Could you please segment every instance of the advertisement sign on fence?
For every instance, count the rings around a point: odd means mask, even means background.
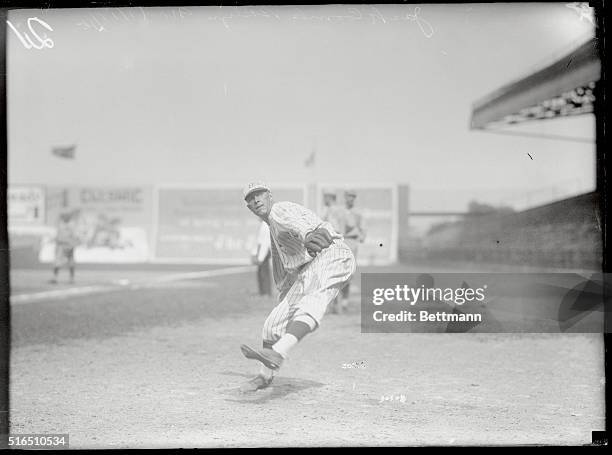
[[[80,262],[109,263],[146,262],[149,258],[149,245],[151,218],[151,190],[143,187],[49,187],[47,193],[47,224],[52,227],[56,226],[61,214],[70,215],[81,243],[75,249],[75,261]],[[44,238],[39,256],[40,262],[49,262],[53,260],[55,244],[53,234]]]
[[[157,190],[157,199],[156,232],[154,238],[154,259],[161,262],[186,262],[242,264],[250,262],[250,250],[254,244],[260,220],[246,208],[242,193],[242,188],[238,186],[220,187],[161,186]],[[273,191],[273,198],[278,201],[286,200],[304,204],[305,191],[303,187],[275,187]]]
[[[43,225],[45,218],[45,193],[43,187],[31,186],[12,186],[8,188],[7,203],[8,227],[14,227],[39,226]]]

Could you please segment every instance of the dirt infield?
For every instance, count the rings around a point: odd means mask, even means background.
[[[250,295],[256,286],[250,274],[171,284],[141,293],[116,292],[101,296],[25,305],[14,308],[10,393],[12,433],[70,433],[70,448],[292,446],[332,446],[590,444],[592,430],[604,430],[604,375],[602,335],[589,334],[361,334],[357,295],[348,315],[327,315],[320,330],[306,338],[283,368],[270,389],[249,395],[240,395],[235,388],[257,370],[257,364],[242,357],[238,347],[243,342],[258,344],[262,322],[275,302]],[[91,331],[71,331],[69,325],[81,325],[89,318]],[[51,312],[64,316],[51,324]],[[55,336],[28,336],[48,331]]]

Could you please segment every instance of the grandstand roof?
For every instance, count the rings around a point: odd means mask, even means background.
[[[478,101],[473,106],[470,129],[483,129],[498,125],[507,125],[527,121],[593,112],[593,90],[600,77],[601,65],[597,50],[597,43],[595,37],[547,66],[517,81],[507,84]]]

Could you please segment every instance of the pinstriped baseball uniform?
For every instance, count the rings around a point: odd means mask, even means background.
[[[273,204],[268,218],[270,230],[274,280],[280,292],[279,303],[273,310],[264,323],[262,336],[265,343],[275,343],[285,332],[288,324],[294,317],[307,314],[319,325],[328,305],[337,295],[339,291],[355,271],[355,259],[349,247],[345,244],[341,235],[335,231],[329,223],[323,221],[309,209],[291,202],[278,202]],[[322,251],[314,258],[309,255],[304,245],[305,235],[318,227],[325,227],[335,239],[331,246]]]

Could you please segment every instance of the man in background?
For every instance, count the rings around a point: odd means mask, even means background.
[[[64,267],[68,268],[70,276],[70,283],[74,283],[75,268],[74,253],[74,249],[80,242],[76,232],[76,227],[74,223],[73,214],[66,211],[60,215],[55,242],[56,243],[53,273],[53,278],[49,281],[53,284],[57,284],[57,280],[60,269]]]
[[[344,213],[344,209],[336,204],[336,192],[326,187],[323,191],[323,204],[324,204],[321,215],[322,220],[330,223],[337,232],[341,233],[345,232],[344,221],[345,216]],[[328,311],[334,314],[339,314],[339,302],[337,296],[330,305]]]
[[[349,189],[344,192],[345,202],[345,206],[341,213],[341,223],[343,227],[342,232],[344,236],[345,242],[349,247],[353,253],[354,257],[357,259],[359,244],[364,242],[366,234],[364,227],[362,214],[355,207],[355,202],[357,195],[356,190]],[[350,280],[341,291],[339,307],[340,312],[346,312],[348,308],[350,291]],[[337,308],[331,310],[337,312]]]
[[[259,294],[271,296],[272,295],[271,276],[271,266],[270,261],[271,257],[270,242],[270,233],[268,225],[263,220],[259,227],[255,246],[252,251],[252,263],[257,265],[257,278]]]
[[[330,223],[334,228],[338,232],[344,232],[344,227],[342,226],[343,218],[343,208],[336,206],[336,194],[333,190],[327,189],[323,189],[323,198],[324,206],[321,215],[321,219]]]

